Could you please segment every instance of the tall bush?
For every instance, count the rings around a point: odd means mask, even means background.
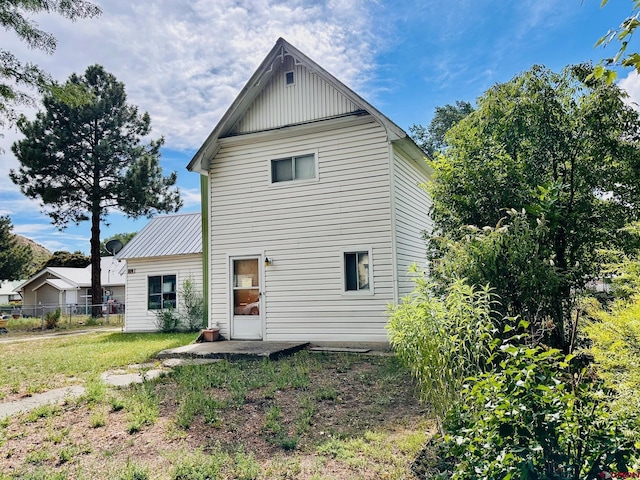
[[[182,287],[179,293],[180,302],[183,308],[181,313],[183,326],[189,331],[195,332],[203,328],[204,322],[204,298],[191,278],[187,278],[183,283]]]
[[[620,299],[614,302],[609,310],[600,309],[592,312],[594,319],[583,328],[591,343],[590,352],[593,356],[598,375],[603,379],[607,387],[613,390],[612,408],[621,417],[629,420],[632,424],[627,432],[631,437],[640,442],[640,293],[636,293],[629,299]]]
[[[432,275],[439,285],[447,285],[459,278],[466,278],[469,285],[490,285],[498,301],[494,304],[492,318],[497,329],[501,332],[505,326],[505,319],[516,317],[528,321],[531,342],[542,342],[562,349],[569,343],[571,330],[566,324],[558,325],[554,320],[562,317],[557,310],[570,310],[574,296],[568,296],[562,301],[570,303],[560,308],[555,293],[562,282],[562,276],[556,267],[553,250],[549,246],[549,227],[544,217],[534,220],[526,211],[506,210],[502,219],[494,226],[481,228],[467,226],[454,236],[444,236],[432,239],[439,252],[439,257],[432,262]]]
[[[448,285],[444,297],[436,296],[431,285],[422,273],[416,277],[416,286],[412,295],[391,310],[388,327],[390,343],[400,360],[406,365],[418,382],[422,399],[432,407],[439,418],[443,418],[451,406],[459,399],[464,378],[485,370],[490,350],[493,328],[491,317],[492,295],[489,288],[475,289],[460,278]]]

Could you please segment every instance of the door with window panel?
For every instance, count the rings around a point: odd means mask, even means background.
[[[231,301],[231,339],[262,340],[263,322],[261,295],[261,284],[260,257],[230,258],[231,280],[231,287],[230,291]]]

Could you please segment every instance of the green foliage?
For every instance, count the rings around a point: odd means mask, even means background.
[[[0,280],[17,280],[25,277],[29,267],[32,257],[31,251],[28,247],[19,245],[16,238],[12,232],[12,225],[9,216],[0,216]],[[0,106],[0,116],[1,114],[1,104]]]
[[[572,306],[571,296],[601,272],[597,250],[604,245],[626,249],[627,245],[618,230],[630,221],[635,220],[640,212],[640,146],[635,139],[640,123],[638,112],[624,103],[624,93],[615,85],[588,78],[593,69],[587,65],[577,65],[558,73],[536,66],[506,83],[494,86],[478,99],[476,109],[453,126],[446,135],[447,148],[431,162],[435,174],[429,187],[433,202],[432,214],[437,234],[455,240],[465,235],[462,227],[473,224],[479,228],[499,225],[507,210],[526,211],[531,232],[535,232],[537,222],[542,220],[547,230],[542,243],[530,257],[552,258],[556,271],[553,280],[558,282],[553,289],[547,289],[543,304],[553,305],[551,321],[557,329],[569,320]],[[551,343],[566,350],[565,337],[558,331]],[[535,283],[542,285],[545,278],[538,278]],[[505,309],[508,298],[501,298]],[[440,255],[435,241],[436,258]]]
[[[400,305],[392,308],[387,326],[391,345],[398,357],[407,367],[418,382],[423,400],[432,407],[441,419],[455,402],[459,400],[464,378],[484,370],[489,355],[493,329],[491,314],[493,298],[489,288],[475,289],[461,280],[454,280],[447,288],[444,298],[434,294],[432,286],[422,275],[416,277],[416,286],[412,296],[404,299]]]
[[[102,240],[100,246],[101,256],[113,255],[111,252],[107,251],[106,246],[107,243],[112,240],[119,240],[122,244],[124,246],[133,239],[137,232],[131,232],[127,233],[123,233],[115,234],[109,237]]]
[[[158,420],[159,414],[159,406],[157,397],[152,384],[146,381],[140,384],[137,384],[132,387],[132,394],[128,399],[124,409],[127,411],[128,429],[130,434],[138,432],[145,426],[153,425]]]
[[[445,436],[444,456],[453,459],[451,479],[483,478],[571,480],[595,479],[602,470],[612,468],[616,471],[626,471],[634,446],[625,438],[615,417],[611,415],[598,384],[585,376],[586,371],[576,372],[570,365],[575,362],[572,356],[563,356],[559,350],[523,346],[517,337],[506,341],[495,351],[493,360],[498,366],[494,369],[467,380],[461,394],[461,400],[446,419],[445,426],[450,433]]]
[[[47,312],[45,316],[45,327],[48,329],[54,329],[57,327],[61,317],[61,309],[57,308],[56,310]]]
[[[627,47],[635,30],[640,24],[640,1],[632,0],[633,7],[630,15],[624,19],[618,27],[610,30],[596,42],[595,47],[606,46],[613,42],[619,43],[619,48],[615,55],[604,59],[594,70],[594,77],[599,78],[604,77],[608,83],[614,82],[617,76],[615,72],[604,67],[618,66],[634,68],[640,74],[640,54],[636,52],[627,53]],[[608,0],[601,0],[601,8],[608,4]]]
[[[194,453],[187,453],[181,456],[174,462],[170,477],[173,480],[214,480],[222,477],[222,473],[225,467],[230,461],[228,454],[218,451],[208,455],[199,451]]]
[[[420,125],[411,125],[410,130],[414,141],[432,158],[436,152],[440,153],[444,151],[447,145],[445,137],[447,131],[474,110],[473,106],[469,102],[463,101],[456,101],[455,105],[448,104],[441,107],[436,107],[433,117],[428,127]]]
[[[570,340],[565,340],[565,326],[553,323],[558,311],[570,310],[571,305],[565,307],[562,302],[573,302],[573,297],[563,298],[556,295],[563,281],[554,261],[554,253],[549,236],[548,222],[542,219],[532,223],[525,211],[508,210],[495,228],[487,226],[481,229],[473,226],[462,227],[462,236],[432,238],[432,243],[437,246],[440,256],[432,262],[432,276],[441,285],[447,285],[459,278],[465,278],[470,285],[490,285],[497,301],[493,304],[492,320],[499,332],[505,328],[505,319],[518,317],[528,322],[533,342],[541,342],[562,345]],[[554,341],[554,337],[562,340]]]
[[[99,299],[102,294],[100,282],[100,225],[111,211],[118,210],[130,217],[150,216],[155,213],[177,211],[181,205],[179,193],[175,186],[178,177],[175,172],[165,177],[160,166],[160,148],[165,140],[145,140],[151,131],[149,114],[138,112],[137,107],[127,104],[124,85],[99,65],[88,66],[83,76],[72,74],[65,85],[88,91],[90,101],[72,105],[52,94],[44,95],[44,111],[38,113],[33,121],[21,118],[17,126],[25,138],[14,143],[12,149],[19,163],[19,170],[10,170],[10,177],[26,196],[40,201],[46,207],[53,224],[62,229],[69,224],[91,220],[90,250],[92,266],[92,298]],[[94,310],[94,316],[102,316],[98,305]]]
[[[50,258],[37,269],[41,270],[47,267],[61,267],[84,268],[88,266],[91,262],[91,258],[78,251],[72,253],[65,251],[55,251]]]
[[[626,252],[620,249],[604,249],[601,253],[605,267],[603,271],[611,283],[611,293],[615,298],[628,299],[635,294],[640,291],[640,246],[630,252]],[[629,234],[631,241],[640,241],[640,222],[633,222],[620,230],[622,234]]]
[[[165,308],[155,311],[155,317],[156,315],[155,324],[157,330],[163,333],[171,333],[179,331],[181,324],[180,318],[178,313],[170,304]]]
[[[194,332],[203,328],[204,322],[204,300],[201,292],[199,291],[191,278],[187,278],[183,283],[182,287],[179,292],[179,299],[183,309],[183,314],[182,323],[187,331]]]
[[[94,17],[102,13],[99,7],[85,0],[5,0],[0,3],[0,25],[6,30],[12,31],[31,48],[38,49],[48,53],[53,53],[57,44],[55,37],[51,34],[40,29],[37,22],[28,18],[28,15],[44,12],[53,12],[71,20]],[[0,128],[7,123],[11,124],[17,120],[16,106],[23,105],[34,105],[35,103],[31,95],[25,92],[23,88],[51,89],[52,83],[48,74],[32,63],[22,63],[17,57],[7,50],[0,49]],[[59,91],[60,96],[65,92]]]
[[[636,441],[640,441],[640,368],[640,293],[636,294],[627,299],[615,301],[609,311],[601,309],[591,312],[594,318],[583,328],[592,345],[589,351],[593,356],[598,374],[604,381],[607,387],[611,388],[615,393],[612,405],[613,410],[624,418],[629,419],[634,423],[628,432]]]
[[[139,465],[133,462],[128,461],[122,473],[118,476],[118,480],[149,480],[151,477],[149,472],[149,468],[145,466]]]

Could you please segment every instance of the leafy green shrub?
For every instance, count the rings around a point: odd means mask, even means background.
[[[156,317],[155,322],[156,328],[160,331],[164,333],[170,333],[177,332],[180,327],[180,318],[174,308],[170,306],[162,309],[155,312]]]
[[[432,407],[440,419],[459,398],[464,378],[484,370],[489,355],[493,329],[491,318],[492,294],[488,288],[476,289],[457,278],[447,288],[445,297],[434,296],[432,285],[422,275],[415,278],[416,286],[412,296],[404,299],[400,305],[392,308],[387,328],[392,348],[418,381],[422,399]]]
[[[182,321],[183,325],[188,331],[193,332],[197,331],[203,328],[204,324],[204,300],[202,294],[197,290],[196,286],[191,278],[187,278],[183,283],[182,288],[179,293],[181,302],[183,307],[183,317]]]
[[[54,329],[58,326],[61,316],[61,310],[62,309],[58,308],[54,311],[50,311],[46,313],[45,318],[45,325],[47,329]]]
[[[622,433],[622,427],[611,413],[599,384],[586,375],[587,371],[575,372],[570,365],[575,362],[573,355],[565,356],[558,350],[539,347],[529,347],[507,340],[493,353],[497,368],[467,380],[461,392],[462,401],[458,402],[445,421],[445,428],[449,432],[445,437],[444,456],[451,459],[451,479],[492,478],[574,480],[595,479],[602,470],[612,468],[616,471],[626,471],[634,446]]]
[[[459,278],[465,278],[469,285],[490,285],[499,302],[493,304],[492,320],[501,333],[506,325],[505,319],[518,317],[529,322],[531,339],[559,348],[564,348],[567,341],[565,337],[565,324],[570,320],[574,297],[565,293],[569,281],[575,283],[570,274],[561,275],[556,265],[555,255],[550,243],[548,222],[543,218],[535,218],[523,211],[508,210],[496,226],[486,226],[482,228],[468,226],[444,236],[431,238],[431,243],[439,257],[433,259],[431,273],[439,286],[447,285]]]
[[[636,440],[640,442],[640,294],[636,294],[628,300],[616,300],[608,311],[602,309],[591,312],[595,319],[583,328],[591,342],[590,352],[593,356],[598,375],[604,380],[606,386],[616,392],[612,402],[612,407],[617,414],[634,422],[628,432]]]

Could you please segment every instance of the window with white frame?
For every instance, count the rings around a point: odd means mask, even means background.
[[[157,276],[148,276],[148,310],[158,310],[166,308],[176,308],[176,288],[177,284],[176,279],[176,275],[161,275]]]
[[[271,160],[271,182],[275,183],[316,178],[316,159],[315,154],[307,154],[305,155],[295,156],[284,158]]]
[[[344,268],[344,279],[345,285],[344,287],[346,292],[371,292],[371,280],[370,255],[370,251],[354,251],[350,252],[344,252],[343,256]]]
[[[285,73],[285,83],[287,86],[294,85],[295,83],[294,71],[288,71],[286,72]]]

